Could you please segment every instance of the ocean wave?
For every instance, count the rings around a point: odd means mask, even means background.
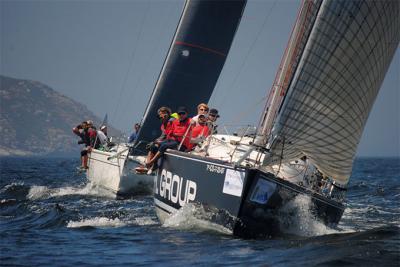
[[[285,233],[294,235],[307,237],[327,235],[337,233],[342,233],[343,230],[348,231],[352,231],[352,229],[334,229],[327,226],[322,222],[317,219],[315,215],[311,211],[313,205],[310,196],[299,195],[284,205],[280,210],[279,218],[280,222],[281,231]]]
[[[99,227],[103,228],[108,227],[122,227],[127,225],[126,223],[122,221],[118,218],[113,218],[115,219],[104,217],[94,217],[96,218],[83,219],[79,221],[69,221],[67,225],[67,228],[72,228],[93,227]]]
[[[70,186],[58,188],[51,188],[44,186],[34,185],[30,187],[27,187],[27,191],[26,198],[32,200],[46,199],[54,197],[61,197],[74,195],[97,196],[114,199],[115,198],[115,194],[107,190],[98,187],[90,183],[83,186],[73,187],[75,186]]]
[[[194,204],[195,203],[189,203],[184,206],[175,212],[169,217],[165,221],[162,226],[169,227],[181,230],[196,230],[209,231],[216,232],[224,234],[232,234],[232,230],[222,225],[211,222],[210,218],[217,214],[212,211],[206,211],[203,206]]]
[[[25,184],[24,182],[14,182],[5,186],[0,190],[0,194],[2,199],[8,199],[25,200],[27,195],[29,192],[30,186]]]
[[[154,218],[147,216],[143,216],[145,217],[138,217],[134,219],[133,223],[137,225],[143,226],[148,225],[156,225],[160,223],[158,221],[153,219]]]
[[[50,197],[51,191],[48,187],[44,186],[32,186],[29,190],[28,195],[27,193],[27,198],[31,200],[35,200],[39,199],[46,198]]]
[[[53,197],[58,197],[72,195],[80,195],[99,196],[109,198],[115,198],[115,194],[109,191],[99,187],[91,183],[87,183],[85,186],[81,187],[64,187],[53,190],[55,191],[50,195]]]

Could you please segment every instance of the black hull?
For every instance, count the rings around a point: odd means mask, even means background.
[[[218,223],[232,230],[234,235],[245,237],[253,237],[272,236],[281,233],[280,228],[282,224],[281,217],[283,216],[282,207],[300,195],[308,196],[311,200],[310,210],[314,216],[327,225],[337,225],[345,209],[342,204],[327,198],[308,189],[294,184],[257,169],[245,168],[234,168],[230,165],[221,161],[192,155],[175,151],[170,151],[164,155],[154,186],[154,194],[156,209],[165,213],[171,213],[187,203],[191,202],[200,204],[206,209],[214,211],[211,219],[214,223]]]

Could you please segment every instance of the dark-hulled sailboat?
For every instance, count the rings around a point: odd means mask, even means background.
[[[299,14],[259,124],[257,134],[229,135],[212,135],[204,142],[203,146],[189,153],[167,150],[160,163],[160,167],[154,183],[154,197],[157,214],[162,221],[188,203],[196,203],[214,212],[210,219],[231,229],[234,235],[255,237],[274,234],[280,229],[282,207],[300,195],[310,199],[310,210],[316,218],[328,225],[337,225],[343,213],[346,189],[357,147],[370,111],[399,42],[399,1],[370,1],[304,0]],[[183,104],[193,108],[198,102],[207,102],[225,60],[232,38],[225,38],[227,42],[224,50],[220,35],[209,35],[206,31],[218,26],[219,19],[230,19],[230,32],[234,32],[246,1],[187,1],[176,35],[144,118],[144,127],[140,133],[142,143],[153,138],[151,131],[158,128],[153,118],[158,107],[164,104],[173,108]],[[157,90],[161,87],[178,89],[173,93],[163,93]],[[206,62],[214,62],[215,69],[208,67],[208,63],[202,63],[203,58]],[[185,96],[180,99],[181,90],[191,90]],[[184,18],[196,14],[190,22],[185,22]],[[203,89],[208,92],[202,98],[198,93]],[[232,14],[222,18],[228,9]],[[204,33],[203,38],[195,38],[200,33]]]

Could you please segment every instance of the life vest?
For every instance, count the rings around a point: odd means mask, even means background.
[[[188,118],[182,121],[178,119],[174,120],[172,123],[172,131],[169,133],[168,138],[168,139],[173,140],[180,142],[181,142],[183,137],[187,131],[187,130],[190,126],[190,118]],[[189,137],[189,133],[187,133],[185,139]]]
[[[93,128],[89,128],[88,133],[90,141],[90,146],[96,148],[100,147],[99,146],[100,141],[98,140],[97,135],[97,131]]]
[[[169,136],[173,129],[173,123],[175,120],[174,118],[170,118],[165,125],[163,122],[161,125],[161,130],[164,135],[165,133],[165,136]]]
[[[188,150],[192,150],[196,143],[191,143],[190,140],[192,138],[196,138],[202,136],[207,137],[209,134],[210,130],[207,124],[202,125],[198,124],[191,129],[191,133],[187,135],[190,137],[186,139],[185,140],[184,145]]]

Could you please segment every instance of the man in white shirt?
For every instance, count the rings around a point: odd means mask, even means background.
[[[97,131],[97,137],[99,140],[101,145],[103,146],[107,145],[108,141],[107,132],[107,126],[103,125],[104,126],[101,126],[100,130]]]
[[[208,105],[204,103],[202,103],[197,106],[197,110],[198,114],[191,119],[191,124],[196,124],[196,126],[199,125],[198,120],[199,115],[203,115],[207,116],[209,109]]]

